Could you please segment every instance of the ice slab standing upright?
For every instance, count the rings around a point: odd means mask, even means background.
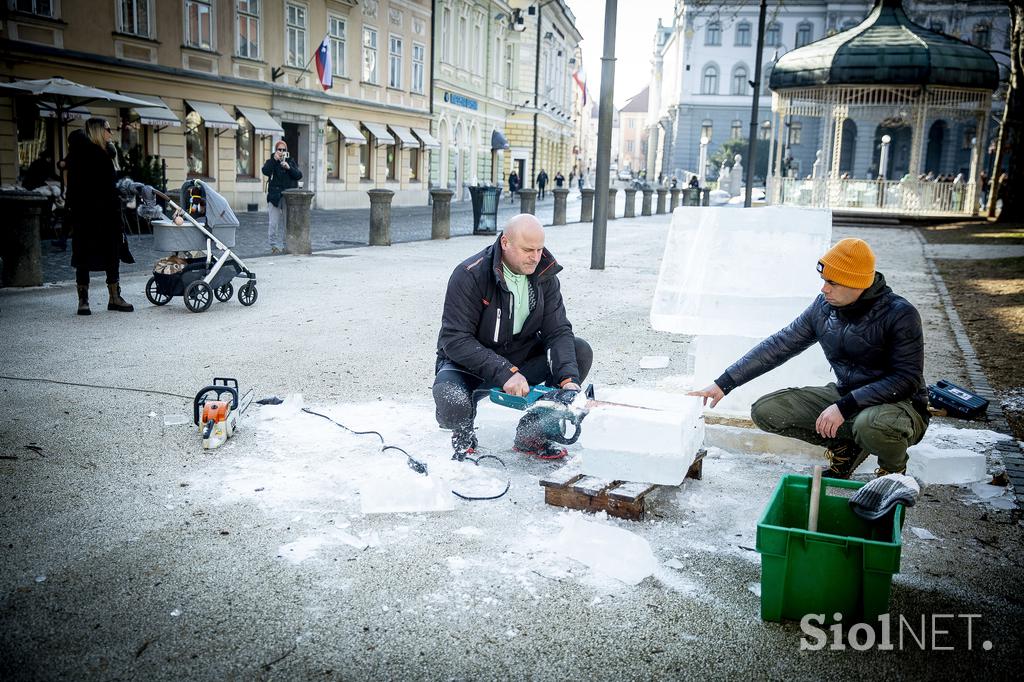
[[[829,249],[832,232],[830,210],[774,206],[754,209],[726,210],[709,207],[683,207],[674,211],[651,309],[651,323],[655,330],[692,335],[713,335],[765,337],[789,323],[815,298],[820,287],[820,277],[815,268],[818,259]]]
[[[598,406],[592,409],[583,423],[579,443],[583,450],[581,468],[582,473],[604,479],[642,482],[665,485],[679,485],[704,441],[704,424],[701,414],[701,399],[679,395],[668,401],[662,401],[662,409],[650,409],[612,405]]]

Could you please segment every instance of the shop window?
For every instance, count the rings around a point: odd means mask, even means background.
[[[237,121],[239,128],[235,131],[236,141],[236,175],[241,178],[255,178],[256,138],[254,128],[244,116],[238,116]]]
[[[411,182],[416,182],[419,178],[419,171],[421,155],[419,148],[412,148],[407,150],[408,160],[408,164],[410,176],[409,178]]]
[[[185,118],[185,127],[187,166],[187,173],[189,177],[207,177],[209,173],[209,158],[208,131],[200,115],[194,111],[189,111]]]
[[[398,180],[397,170],[398,168],[398,149],[397,145],[389,145],[385,146],[387,170],[387,180]]]
[[[363,137],[367,140],[366,144],[360,145],[360,178],[364,180],[372,180],[372,166],[373,162],[375,139],[365,127],[361,125],[361,130]]]
[[[327,168],[326,170],[328,179],[340,179],[344,156],[345,149],[342,137],[339,132],[333,125],[329,123],[326,132],[326,154]]]

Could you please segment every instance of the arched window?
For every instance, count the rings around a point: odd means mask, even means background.
[[[737,119],[732,121],[731,126],[731,131],[730,135],[731,139],[737,140],[742,138],[742,122]]]
[[[766,27],[765,38],[765,47],[777,47],[781,46],[781,32],[782,34],[781,25],[777,22],[773,22]]]
[[[717,46],[721,45],[721,26],[719,22],[714,21],[707,24],[706,29],[706,39],[705,44],[709,46]]]
[[[740,46],[749,47],[751,44],[751,24],[744,21],[736,25],[735,40],[735,46]]]
[[[991,47],[991,31],[990,26],[986,23],[979,23],[974,26],[972,34],[972,43],[977,47],[987,49]]]
[[[813,27],[810,22],[801,22],[797,27],[795,43],[795,48],[799,48],[812,42],[812,35]]]
[[[746,66],[741,64],[734,67],[732,74],[730,91],[732,95],[749,95],[748,71]]]
[[[716,65],[707,65],[703,70],[701,88],[701,94],[710,95],[718,94],[719,86],[719,71]]]
[[[701,138],[709,141],[712,139],[713,129],[713,124],[712,120],[708,119],[703,119],[701,127]]]

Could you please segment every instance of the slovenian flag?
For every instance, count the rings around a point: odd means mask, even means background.
[[[324,90],[331,89],[333,82],[333,72],[329,42],[329,38],[326,35],[316,54],[316,65],[319,81]]]
[[[582,69],[578,69],[572,73],[572,77],[582,92],[582,105],[585,106],[587,102],[586,74]]]

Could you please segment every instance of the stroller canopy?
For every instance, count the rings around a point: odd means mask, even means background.
[[[204,217],[206,226],[211,228],[218,227],[239,227],[239,221],[231,209],[227,200],[206,183],[200,180],[189,180],[181,187],[181,205],[184,210],[189,211],[192,216],[197,219]],[[199,213],[190,211],[190,205],[197,196],[201,198],[203,205]]]

